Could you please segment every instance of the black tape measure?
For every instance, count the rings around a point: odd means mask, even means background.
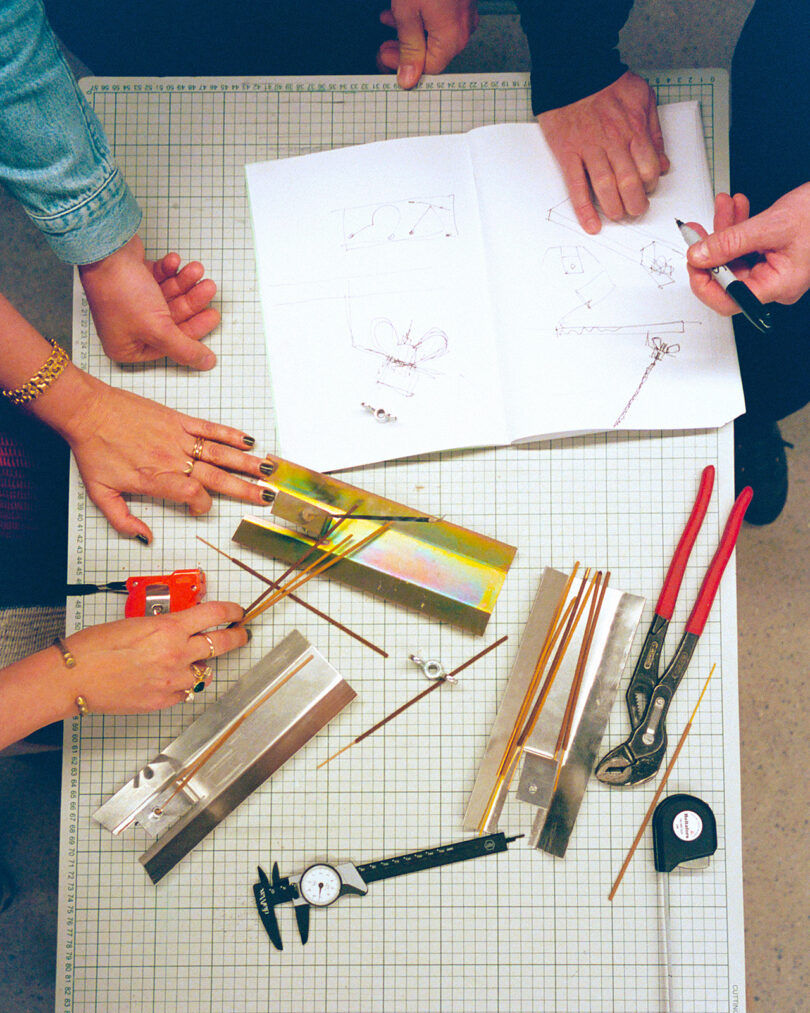
[[[656,807],[652,820],[655,868],[659,872],[669,872],[680,865],[690,865],[694,868],[705,867],[708,863],[708,859],[717,849],[717,832],[715,816],[707,803],[694,796],[686,794],[676,794],[668,797]]]

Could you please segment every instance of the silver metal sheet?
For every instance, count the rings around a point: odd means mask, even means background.
[[[645,599],[609,588],[606,592],[584,673],[568,747],[554,796],[550,793],[557,773],[553,756],[562,714],[558,693],[556,710],[546,715],[553,724],[536,727],[526,746],[526,755],[517,791],[517,798],[538,806],[546,815],[538,814],[529,843],[559,857],[564,855],[587,784],[595,765],[600,744],[643,609]],[[565,668],[563,710],[571,683],[582,636],[571,645],[561,669]]]
[[[608,586],[594,634],[574,716],[570,741],[553,799],[552,794],[556,772],[554,753],[586,625],[581,621],[565,655],[538,721],[524,748],[523,767],[516,794],[517,799],[538,808],[529,843],[558,856],[564,855],[598,749],[645,602],[642,598]],[[465,829],[476,829],[484,814],[495,783],[496,774],[517,717],[557,603],[567,580],[567,575],[548,567],[544,572],[467,809],[464,823]],[[496,828],[507,795],[502,792],[482,830],[492,833]]]
[[[97,810],[93,817],[115,835],[136,822],[152,835],[163,835],[140,859],[153,881],[157,882],[245,798],[262,783],[357,695],[341,676],[297,630],[292,632],[254,667],[238,683],[135,775],[133,779]],[[177,782],[230,727],[235,730],[178,793]],[[267,702],[246,713],[267,693]],[[307,658],[311,659],[290,677],[290,673]]]
[[[476,830],[486,810],[495,782],[498,769],[530,681],[558,600],[565,587],[568,576],[552,568],[545,568],[535,598],[491,733],[463,821],[464,830]],[[492,811],[483,832],[496,831],[503,802],[502,798]]]

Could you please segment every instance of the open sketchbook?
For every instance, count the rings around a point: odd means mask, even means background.
[[[582,431],[719,427],[745,410],[730,322],[702,306],[689,290],[684,245],[674,219],[711,222],[713,202],[698,103],[662,106],[660,113],[672,170],[662,178],[647,214],[634,222],[605,223],[599,235],[587,236],[577,224],[559,171],[535,123],[486,126],[463,134],[397,139],[246,166],[260,289],[282,454],[324,472],[449,448],[496,445]],[[391,419],[381,425],[368,408],[383,410]]]

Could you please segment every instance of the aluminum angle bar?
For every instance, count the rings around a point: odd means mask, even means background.
[[[517,798],[538,808],[530,845],[563,855],[587,784],[618,684],[643,608],[644,598],[608,587],[594,634],[574,716],[571,737],[554,798],[559,800],[561,811],[548,826],[557,828],[548,848],[537,843],[552,802],[551,795],[557,768],[554,753],[586,625],[581,622],[566,652],[537,723],[524,748],[523,770],[517,788]],[[544,570],[483,758],[464,818],[464,829],[476,830],[484,817],[497,784],[497,773],[528,688],[558,601],[569,575],[549,567]],[[496,797],[481,832],[495,832],[507,797],[502,790]],[[576,580],[569,596],[576,593]]]
[[[357,695],[344,679],[298,631],[292,632],[241,678],[239,682],[146,765],[93,815],[96,820],[116,835],[136,822],[151,834],[160,838],[139,858],[153,882],[157,882],[235,808],[335,716]]]
[[[517,799],[538,807],[528,844],[558,857],[564,856],[587,785],[597,760],[599,748],[615,698],[619,682],[629,655],[645,602],[644,598],[609,587],[606,592],[584,671],[569,742],[555,790],[558,762],[554,756],[562,716],[573,678],[582,638],[576,636],[565,657],[549,701],[552,706],[541,717],[525,748],[525,758],[516,794]]]

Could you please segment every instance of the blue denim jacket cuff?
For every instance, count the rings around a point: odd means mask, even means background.
[[[126,244],[137,231],[142,219],[141,209],[118,169],[116,167],[101,187],[84,201],[66,211],[45,216],[28,213],[34,223],[43,234],[59,259],[77,265],[93,263],[103,259]]]

